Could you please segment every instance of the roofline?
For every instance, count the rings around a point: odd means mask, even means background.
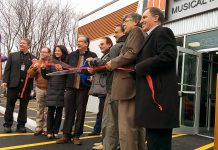
[[[79,19],[79,20],[83,19],[88,16],[91,15],[100,10],[116,2],[120,0],[114,0],[96,9],[85,15],[80,18]]]

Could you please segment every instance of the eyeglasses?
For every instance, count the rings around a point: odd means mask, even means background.
[[[122,22],[125,23],[126,23],[130,21],[134,21],[131,19],[127,19]]]
[[[43,54],[45,54],[50,52],[39,52]]]

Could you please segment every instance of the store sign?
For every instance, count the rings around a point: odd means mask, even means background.
[[[218,0],[169,0],[168,9],[168,15],[167,20],[170,21],[182,18],[206,11],[213,9],[218,8]]]

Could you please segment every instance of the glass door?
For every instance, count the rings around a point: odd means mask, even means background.
[[[216,76],[218,72],[218,56],[217,52],[209,52],[207,53],[203,53],[202,56],[202,69],[201,88],[200,109],[200,115],[199,134],[200,134],[212,137],[214,136],[215,115],[216,92]]]
[[[177,69],[178,81],[178,86],[180,98],[180,128],[174,129],[175,134],[176,133],[184,133],[193,134],[197,133],[198,128],[199,116],[200,115],[197,115],[199,111],[199,106],[198,108],[199,102],[200,86],[200,82],[199,78],[200,78],[201,67],[201,63],[200,58],[201,60],[201,55],[195,51],[188,49],[180,47],[178,47]]]

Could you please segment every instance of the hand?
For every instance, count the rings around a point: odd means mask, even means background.
[[[2,86],[0,87],[7,88],[7,82],[6,84],[5,82],[0,85]]]
[[[93,81],[93,77],[91,75],[87,80],[90,82],[92,82]]]
[[[90,63],[90,62],[94,59],[90,57],[86,59],[87,62],[90,67],[92,67]]]
[[[85,60],[89,62],[93,60],[93,58],[91,57],[90,57]]]
[[[112,66],[111,61],[110,61],[106,63],[106,69],[110,71],[114,70],[112,68]]]
[[[43,62],[40,66],[40,68],[41,68],[45,69],[46,67],[46,66]]]
[[[87,68],[87,70],[89,73],[90,74],[94,74],[95,73],[93,69],[94,68]]]
[[[39,63],[34,63],[33,67],[36,68],[40,67],[39,66]]]
[[[55,64],[55,66],[56,70],[60,70],[58,71],[63,70],[62,66],[59,64]]]

